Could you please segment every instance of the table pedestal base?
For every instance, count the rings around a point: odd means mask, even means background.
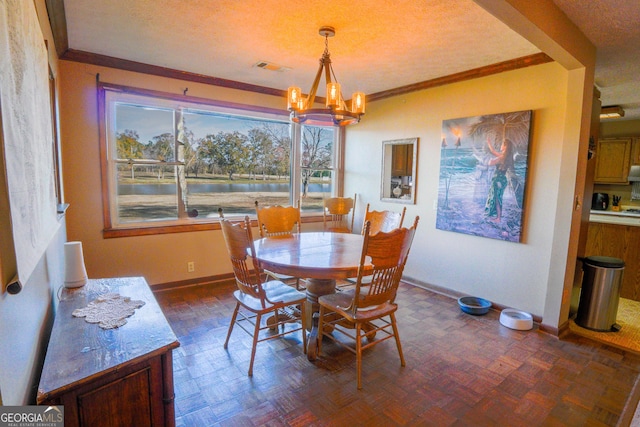
[[[318,339],[322,339],[318,335],[318,316],[315,314],[319,312],[318,297],[325,295],[335,293],[336,285],[336,281],[332,279],[307,279],[306,289],[307,299],[307,317],[305,320],[307,327],[310,331],[307,344],[307,356],[309,361],[315,361],[317,357]]]

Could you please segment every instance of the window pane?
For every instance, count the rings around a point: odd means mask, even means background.
[[[119,223],[125,223],[160,220],[175,220],[178,216],[178,211],[176,191],[176,180],[175,167],[150,165],[118,165],[117,211]]]
[[[331,196],[334,179],[333,174],[333,160],[334,128],[320,127],[304,126],[302,130],[301,165],[301,205],[303,210],[309,212],[322,210],[323,203],[323,199]]]
[[[288,205],[290,198],[290,160],[291,144],[289,123],[242,117],[191,109],[184,113],[185,143],[185,172],[187,184],[187,211],[200,218],[218,216],[218,208],[223,208],[226,215],[255,213],[254,201],[258,200],[265,205],[277,204]]]
[[[125,223],[156,220],[172,220],[179,217],[176,193],[176,169],[174,164],[165,164],[175,161],[174,114],[173,110],[156,108],[124,103],[115,103],[115,174],[117,218],[113,218],[116,223]]]

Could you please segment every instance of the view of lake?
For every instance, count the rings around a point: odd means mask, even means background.
[[[195,184],[188,184],[188,191],[190,194],[201,193],[233,193],[256,192],[276,192],[289,193],[289,184],[283,183],[244,183],[238,184],[230,183],[208,184],[197,183]],[[174,183],[168,184],[118,184],[118,195],[171,195],[176,193],[176,187]],[[309,192],[328,193],[332,190],[330,183],[310,183],[308,189]]]

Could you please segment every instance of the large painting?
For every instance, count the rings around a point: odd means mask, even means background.
[[[526,181],[532,112],[530,110],[447,120],[443,120],[438,201],[436,225],[438,229],[515,242],[521,242],[524,195]]]

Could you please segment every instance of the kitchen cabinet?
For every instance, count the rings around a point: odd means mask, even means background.
[[[632,138],[620,138],[600,139],[597,144],[595,173],[594,178],[594,183],[612,183],[625,184],[629,183],[627,179],[631,160]]]
[[[38,389],[37,400],[38,405],[64,405],[64,425],[68,427],[133,426],[175,426],[172,351],[179,343],[143,277],[108,279],[92,279],[83,287],[63,290],[54,322]],[[127,318],[127,323],[115,329],[105,329],[72,315],[74,309],[83,308],[101,295],[112,292],[136,300],[141,300],[146,303]]]
[[[640,227],[629,225],[622,225],[590,222],[589,225],[585,256],[607,256],[621,259],[625,262],[625,266],[622,283],[620,291],[620,297],[637,301],[640,301]]]
[[[631,161],[631,165],[640,165],[640,137],[634,137],[632,141]]]
[[[397,144],[392,146],[392,176],[412,176],[413,156],[413,146],[410,144]]]

